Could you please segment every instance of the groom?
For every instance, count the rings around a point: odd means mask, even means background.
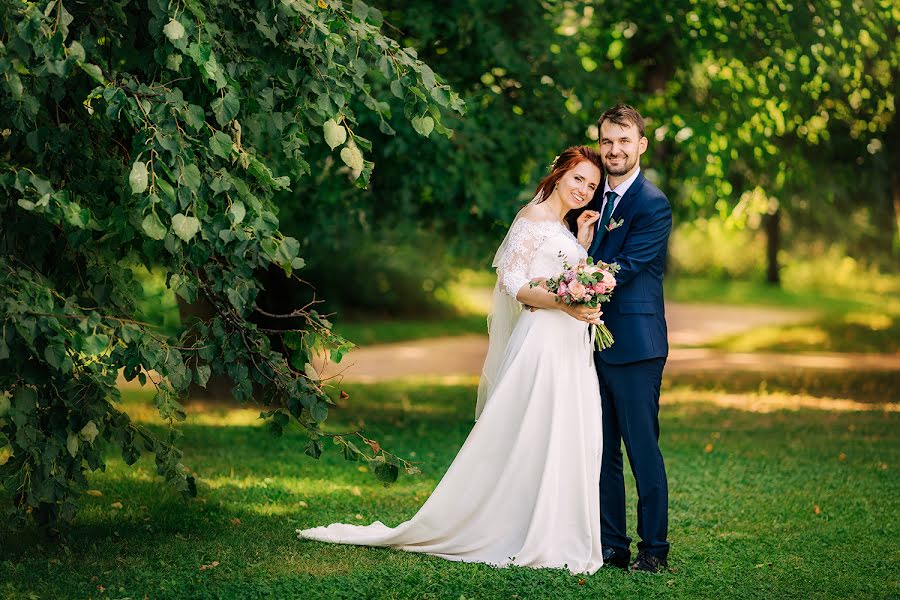
[[[603,194],[595,194],[590,208],[599,212],[600,216],[589,253],[595,261],[618,262],[617,287],[609,303],[604,306],[604,320],[616,341],[611,347],[595,354],[602,400],[603,450],[600,483],[601,535],[604,562],[625,569],[629,566],[631,538],[627,536],[622,447],[623,441],[636,482],[638,494],[637,516],[638,556],[631,566],[632,570],[656,572],[667,566],[668,543],[667,538],[668,490],[664,462],[658,445],[659,431],[658,413],[661,379],[668,352],[662,281],[673,215],[666,196],[641,174],[639,161],[648,146],[643,119],[636,109],[626,105],[618,105],[604,112],[598,120],[600,154],[606,173]]]

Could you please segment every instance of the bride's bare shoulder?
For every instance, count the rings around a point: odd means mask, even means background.
[[[523,208],[519,213],[519,217],[534,222],[548,222],[553,220],[553,217],[548,209],[542,204],[532,204]]]

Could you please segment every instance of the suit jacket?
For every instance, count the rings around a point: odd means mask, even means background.
[[[624,364],[668,355],[667,331],[663,295],[663,280],[668,240],[672,225],[672,211],[666,196],[640,173],[619,202],[612,214],[611,222],[623,221],[622,225],[607,232],[591,255],[597,261],[618,263],[622,270],[616,275],[617,286],[609,302],[603,305],[603,319],[615,340],[611,347],[594,355],[601,361],[612,364]],[[588,208],[599,211],[603,200],[602,194],[596,194]]]

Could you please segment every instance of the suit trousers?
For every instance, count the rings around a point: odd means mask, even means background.
[[[601,534],[602,545],[622,550],[630,549],[631,538],[626,535],[626,510],[622,447],[623,442],[636,483],[638,495],[637,516],[638,549],[665,559],[669,549],[667,538],[668,516],[668,489],[664,463],[659,446],[659,400],[662,374],[666,357],[654,358],[626,364],[607,364],[597,357],[596,362],[599,377],[603,418],[603,451],[600,482]]]

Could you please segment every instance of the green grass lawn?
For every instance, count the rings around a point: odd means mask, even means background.
[[[352,397],[332,414],[332,431],[362,427],[389,449],[418,462],[424,472],[385,489],[357,463],[347,463],[332,449],[317,462],[303,455],[304,440],[296,430],[278,439],[259,427],[258,410],[195,406],[184,431],[185,462],[198,474],[200,498],[186,502],[158,481],[152,461],[144,458],[131,470],[111,455],[107,472],[91,475],[91,484],[102,496],[87,496],[73,529],[61,543],[47,541],[34,531],[16,533],[0,529],[0,598],[560,598],[880,598],[900,596],[897,573],[900,502],[900,415],[895,406],[872,403],[900,399],[897,377],[880,376],[872,389],[867,375],[822,373],[813,376],[699,375],[665,379],[661,441],[670,480],[670,572],[655,576],[604,569],[590,577],[573,576],[562,570],[500,569],[387,550],[323,544],[295,539],[294,529],[335,522],[368,523],[379,518],[392,526],[410,517],[427,497],[464,440],[470,427],[476,386],[432,381],[346,386]],[[125,400],[135,419],[152,419],[147,395],[129,391]],[[630,528],[634,529],[634,495],[630,492]]]

